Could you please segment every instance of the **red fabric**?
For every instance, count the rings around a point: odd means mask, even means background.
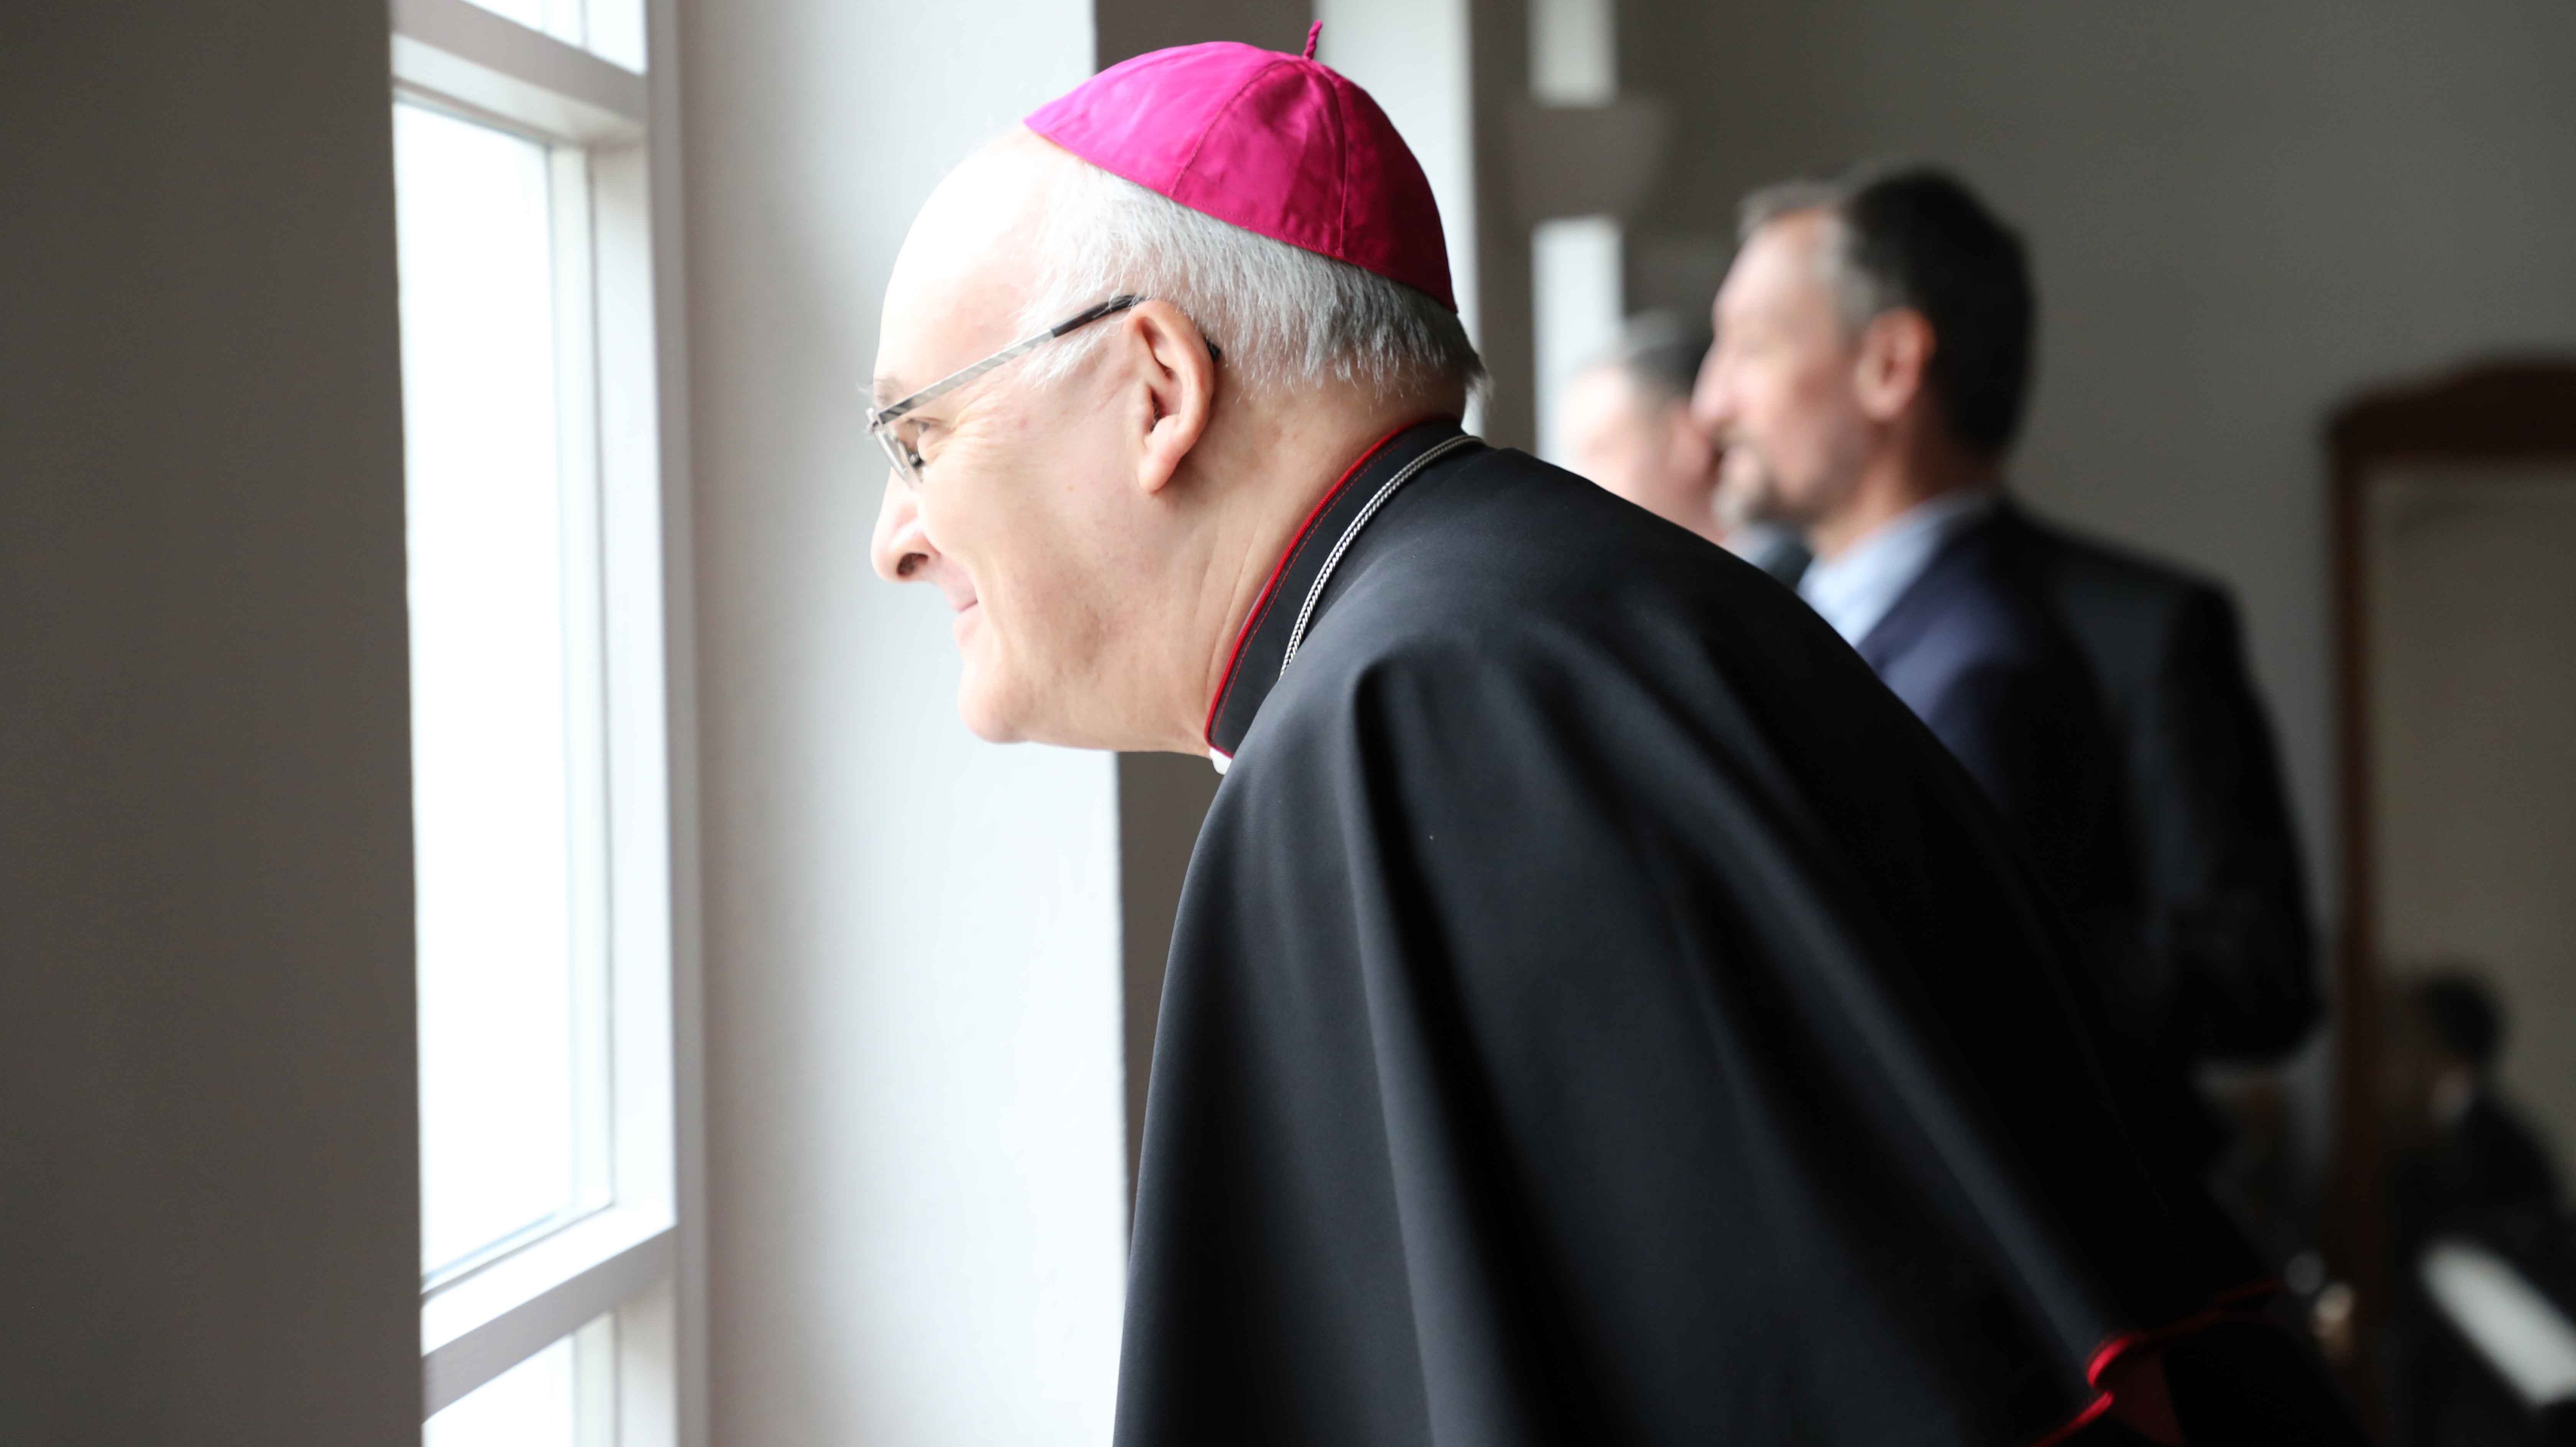
[[[1027,128],[1088,162],[1216,219],[1357,266],[1424,292],[1455,312],[1443,231],[1427,178],[1394,126],[1363,89],[1315,60],[1231,42],[1214,42],[1147,53],[1110,68],[1027,117]]]
[[[2086,1408],[2071,1421],[2030,1445],[2030,1447],[2057,1447],[2094,1422],[2111,1409],[2114,1400],[2107,1393],[2097,1396]]]
[[[2098,1387],[2109,1367],[2123,1355],[2144,1347],[2159,1346],[2192,1334],[2228,1318],[2252,1313],[2252,1309],[2276,1291],[2272,1283],[2263,1282],[2233,1289],[2217,1297],[2209,1308],[2186,1318],[2149,1331],[2133,1331],[2116,1336],[2099,1347],[2088,1365],[2087,1380]]]
[[[2207,1309],[2153,1330],[2125,1332],[2101,1344],[2087,1365],[2087,1379],[2100,1394],[2072,1420],[2033,1443],[2029,1447],[2056,1447],[2115,1406],[2112,1394],[2101,1388],[2104,1376],[2115,1362],[2133,1351],[2161,1346],[2210,1327],[2230,1317],[2248,1315],[2281,1289],[2276,1281],[2262,1280],[2234,1288],[2217,1295]]]
[[[1405,431],[1418,424],[1408,424],[1384,435],[1353,462],[1329,490],[1317,501],[1282,552],[1230,650],[1228,661],[1210,705],[1202,733],[1212,749],[1218,714],[1229,691],[1246,642],[1254,635],[1272,604],[1282,576],[1319,519],[1359,473],[1379,453]]]

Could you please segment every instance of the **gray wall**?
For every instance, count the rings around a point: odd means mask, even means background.
[[[1120,756],[1117,769],[1123,1048],[1126,1155],[1131,1195],[1138,1157],[1155,1026],[1181,883],[1218,778],[1208,761],[1188,755],[1138,754]],[[1101,68],[1154,49],[1229,39],[1291,53],[1302,47],[1312,8],[1307,0],[1098,0],[1094,7]]]
[[[402,467],[384,7],[333,0],[219,0],[158,4],[0,5],[0,516],[0,1304],[0,1440],[13,1444],[415,1444],[419,1430],[418,1240]]]
[[[1125,1265],[1116,780],[1111,757],[976,743],[955,718],[956,652],[937,596],[874,579],[866,549],[886,470],[862,423],[883,282],[909,220],[934,181],[973,146],[1089,73],[1093,38],[1088,0],[922,5],[886,0],[724,0],[683,9],[704,903],[712,1439],[728,1447],[1099,1442],[1107,1435]]]
[[[2576,871],[2576,757],[2567,750],[2568,720],[2576,714],[2576,468],[2424,464],[2377,471],[2366,496],[2360,536],[2369,644],[2374,916],[2370,926],[2392,979],[2427,968],[2469,964],[2496,990],[2507,1023],[2499,1072],[2504,1091],[2561,1163],[2576,1161],[2576,898],[2566,886]]]
[[[1302,47],[1313,8],[1309,0],[1096,0],[1094,7],[1098,65],[1102,68],[1155,49],[1220,40],[1234,40],[1272,50],[1294,53]]]
[[[1624,0],[1619,19],[1622,84],[1662,94],[1676,107],[1672,154],[1655,198],[1632,232],[1632,303],[1703,306],[1725,260],[1732,201],[1749,184],[1870,154],[1910,154],[1954,163],[2024,227],[2036,247],[2045,314],[2038,410],[2014,473],[2044,509],[2222,574],[2247,605],[2257,668],[2284,734],[2323,912],[2332,909],[2329,679],[2320,424],[2333,404],[2366,385],[2492,351],[2576,346],[2576,92],[2576,11],[2555,0],[2070,5],[2031,0],[1928,6],[1901,0],[1825,0],[1793,6]]]
[[[1144,1113],[1160,1002],[1181,890],[1194,846],[1220,779],[1208,759],[1178,754],[1127,754],[1119,757],[1118,782],[1125,1091],[1128,1166],[1131,1195],[1140,1159]]]

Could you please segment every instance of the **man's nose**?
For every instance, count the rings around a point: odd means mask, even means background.
[[[889,474],[872,540],[871,557],[876,572],[889,582],[925,581],[925,570],[937,554],[920,523],[918,494]]]

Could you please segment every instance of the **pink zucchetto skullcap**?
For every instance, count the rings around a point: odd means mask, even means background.
[[[1304,55],[1292,56],[1233,42],[1215,42],[1152,52],[1115,65],[1027,117],[1026,126],[1076,157],[1218,220],[1342,261],[1424,292],[1452,311],[1456,310],[1438,209],[1422,169],[1388,118],[1360,87],[1312,58],[1320,22],[1310,31]]]

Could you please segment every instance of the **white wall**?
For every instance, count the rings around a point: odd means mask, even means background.
[[[1089,73],[1091,12],[1081,0],[923,6],[884,0],[728,0],[685,7],[683,25],[705,887],[711,1400],[714,1440],[727,1447],[1100,1442],[1108,1430],[1123,1279],[1125,1229],[1114,771],[1110,757],[977,744],[954,717],[955,651],[937,598],[874,579],[866,549],[885,469],[862,424],[882,284],[909,218],[936,179],[972,146]]]
[[[1581,216],[1540,221],[1532,230],[1534,395],[1537,456],[1562,466],[1569,463],[1569,445],[1560,413],[1575,378],[1614,348],[1624,319],[1623,240],[1618,220],[1608,216]]]
[[[0,563],[0,1440],[14,1447],[239,1443],[387,1447],[419,1441],[418,1217],[402,454],[385,7],[335,0],[0,4]]]
[[[1481,338],[1476,227],[1476,136],[1470,46],[1472,0],[1314,0],[1314,14],[1324,25],[1317,58],[1365,88],[1397,128],[1426,174],[1442,217],[1455,299],[1470,336]]]
[[[2041,507],[2223,574],[2248,606],[2256,667],[2284,734],[2322,912],[2331,914],[2329,650],[2320,428],[2329,408],[2364,386],[2492,351],[2576,343],[2576,85],[2576,10],[2554,0],[2305,0],[2253,6],[2206,0],[2143,6],[2004,0],[1973,6],[1838,0],[1791,6],[1627,0],[1620,19],[1621,82],[1662,95],[1677,108],[1671,156],[1631,262],[1636,305],[1703,305],[1726,256],[1733,201],[1747,185],[1878,153],[1953,162],[2025,229],[2035,247],[2045,316],[2036,414],[2014,472]]]

